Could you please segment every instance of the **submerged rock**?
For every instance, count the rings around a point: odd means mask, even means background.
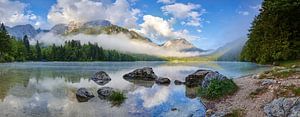
[[[134,85],[141,86],[149,88],[150,88],[156,83],[154,81],[150,81],[140,80],[126,80],[128,81],[134,84]]]
[[[86,102],[90,99],[94,97],[96,97],[85,88],[79,88],[76,93],[76,97],[79,102]]]
[[[211,72],[207,73],[203,81],[202,82],[201,86],[203,87],[201,88],[206,88],[211,84],[209,83],[213,80],[225,80],[229,79],[225,76],[221,74],[216,71],[213,72],[212,70]]]
[[[203,80],[207,73],[208,75],[208,73],[212,71],[210,70],[198,70],[192,74],[188,75],[185,79],[185,84],[188,86],[199,86],[199,84],[201,84]]]
[[[281,98],[273,100],[272,102],[266,105],[265,104],[264,111],[268,117],[299,117],[300,115],[300,99],[299,97],[295,97],[293,98]]]
[[[93,77],[90,79],[92,80],[98,84],[100,85],[104,85],[111,81],[111,79],[107,73],[103,71],[98,71],[100,72],[95,73]]]
[[[154,73],[152,68],[148,67],[144,67],[144,68],[134,70],[134,71],[124,75],[123,78],[127,80],[140,80],[153,81],[158,78],[156,74]]]
[[[113,88],[109,87],[103,87],[99,89],[98,88],[97,94],[98,92],[98,97],[101,99],[107,99],[111,94],[112,96],[113,90],[114,92]]]
[[[161,77],[157,79],[156,80],[157,85],[158,84],[169,85],[171,81],[169,80],[171,79]]]
[[[181,85],[186,83],[178,80],[175,80],[174,83],[176,85]]]

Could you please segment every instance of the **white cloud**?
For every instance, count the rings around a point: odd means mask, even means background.
[[[188,3],[188,4],[179,3],[175,3],[173,4],[168,5],[161,7],[161,8],[164,13],[164,14],[168,15],[172,15],[172,16],[181,20],[185,20],[186,21],[182,21],[181,24],[192,26],[200,26],[201,24],[201,20],[200,16],[207,11],[204,9],[199,10],[201,6],[197,4]]]
[[[174,0],[158,0],[157,3],[162,3],[167,4],[174,3],[176,1]]]
[[[0,0],[0,15],[1,13],[0,22],[2,22],[6,24],[4,25],[12,26],[24,24],[32,24],[33,26],[37,28],[40,27],[42,23],[44,23],[45,22],[41,21],[40,17],[37,16],[31,12],[27,11],[26,10],[26,9],[28,6],[29,5],[18,1],[2,0]]]
[[[63,45],[65,41],[74,40],[79,40],[81,43],[86,44],[90,42],[93,43],[97,43],[102,47],[105,49],[112,49],[117,50],[123,52],[128,52],[140,54],[145,54],[158,56],[185,57],[196,56],[201,54],[203,53],[195,52],[181,52],[174,50],[165,49],[151,43],[147,43],[138,41],[134,41],[134,40],[129,38],[126,34],[121,33],[112,35],[103,34],[97,35],[89,35],[81,34],[69,36],[61,36],[55,35],[51,33],[44,33],[46,34],[41,34],[36,37],[35,40],[39,40],[39,42],[49,45],[55,44],[58,45]]]
[[[249,13],[248,11],[238,11],[238,14],[246,16],[250,14]]]
[[[182,30],[174,31],[172,24],[174,23],[174,19],[172,18],[168,20],[164,20],[164,19],[160,17],[156,17],[151,15],[147,15],[143,16],[143,18],[144,22],[139,26],[142,27],[138,30],[134,30],[142,34],[153,39],[160,40],[167,40],[177,38],[184,38],[188,40],[193,40],[197,38],[198,37],[189,35],[189,31],[187,30]]]
[[[131,9],[129,3],[125,0],[117,0],[113,3],[109,3],[100,1],[90,0],[57,0],[57,4],[53,5],[49,13],[48,14],[48,19],[50,23],[55,24],[62,23],[66,23],[66,24],[72,21],[79,22],[84,22],[93,20],[102,19],[108,20],[114,24],[132,28],[136,26],[137,16],[140,12],[138,9]]]

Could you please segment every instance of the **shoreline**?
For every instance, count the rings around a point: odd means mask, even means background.
[[[224,116],[229,114],[233,114],[238,115],[244,117],[252,117],[257,116],[261,117],[263,116],[267,116],[264,111],[264,107],[269,103],[276,99],[283,97],[284,98],[299,97],[300,95],[291,94],[285,95],[277,94],[282,91],[283,91],[282,87],[287,87],[291,86],[296,87],[300,87],[300,71],[297,67],[293,73],[285,77],[276,77],[269,75],[272,70],[263,72],[261,73],[245,75],[232,80],[239,86],[239,90],[234,94],[230,96],[225,97],[221,99],[211,101],[207,100],[203,101],[207,108],[207,116]],[[289,68],[285,68],[281,70],[283,71]]]

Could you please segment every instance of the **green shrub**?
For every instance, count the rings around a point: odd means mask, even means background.
[[[293,91],[296,96],[300,96],[300,87],[296,87],[298,88],[294,88]]]
[[[232,95],[234,93],[238,90],[238,86],[233,82],[234,81],[230,79],[224,80],[214,80],[216,79],[212,80],[211,81],[210,85],[206,88],[200,88],[198,93],[199,93],[200,96],[210,100],[220,99],[219,98],[229,95]]]
[[[122,104],[125,100],[127,98],[123,92],[117,91],[113,91],[113,93],[109,96],[108,100],[114,105],[118,105]]]
[[[245,113],[243,109],[236,109],[234,110],[230,113],[226,114],[225,117],[244,117]]]

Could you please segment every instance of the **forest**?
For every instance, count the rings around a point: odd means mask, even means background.
[[[46,46],[38,42],[37,40],[35,45],[30,45],[29,38],[25,35],[23,39],[17,39],[10,36],[7,32],[3,23],[2,22],[0,29],[0,62],[26,61],[151,61],[164,60],[158,57],[140,54],[122,53],[115,50],[107,50],[100,47],[95,43],[82,44],[78,41],[73,40],[71,41],[66,41],[64,45],[54,45]]]
[[[300,0],[264,0],[262,4],[262,8],[260,10],[260,14],[256,17],[252,23],[252,26],[249,31],[248,37],[249,39],[243,49],[241,55],[241,61],[247,61],[259,63],[270,63],[279,61],[294,60],[300,58]]]

